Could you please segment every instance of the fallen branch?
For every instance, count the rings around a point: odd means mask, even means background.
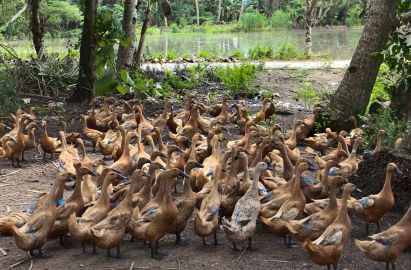
[[[7,252],[2,248],[0,248],[0,252],[1,254],[2,252],[3,256],[7,256]]]
[[[22,264],[28,261],[33,259],[35,257],[39,255],[33,255],[35,256],[30,256],[30,257],[25,259],[10,266],[9,267],[9,268],[13,268]]]
[[[236,261],[236,263],[238,263],[245,252],[246,252],[248,248],[249,247],[245,248]]]
[[[178,257],[176,258],[177,262],[177,266],[178,270],[182,269],[181,268],[181,264],[179,258]]]
[[[10,175],[14,174],[22,170],[20,169],[17,170],[9,173],[8,173],[4,175],[2,175],[2,177],[6,177]]]
[[[30,256],[30,252],[28,252],[29,254],[29,256],[31,260],[29,270],[32,270],[33,264],[33,259],[31,255]]]
[[[8,21],[0,28],[0,32],[4,31],[7,27],[21,16],[26,10],[28,6],[27,4],[24,4],[22,8]]]
[[[129,270],[133,270],[134,268],[134,266],[135,262],[133,261],[129,269]]]

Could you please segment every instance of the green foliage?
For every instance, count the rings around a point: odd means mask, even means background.
[[[252,86],[252,82],[256,77],[258,71],[260,70],[258,66],[250,64],[242,64],[237,66],[216,67],[213,71],[213,76],[220,80],[223,84],[225,88],[232,97],[247,96],[252,96],[256,93],[256,89]]]
[[[380,67],[379,73],[373,88],[370,100],[370,104],[379,100],[389,100],[390,96],[389,89],[393,86],[393,82],[392,73],[389,68],[386,64],[382,64]]]
[[[396,117],[393,113],[390,108],[385,108],[378,111],[378,113],[370,115],[368,118],[367,128],[365,130],[363,137],[365,140],[365,144],[367,149],[372,149],[375,145],[376,137],[378,130],[383,129],[387,132],[387,137],[382,138],[382,144],[383,148],[389,149],[393,149],[395,146],[395,141],[399,138],[404,138],[406,133],[411,127],[411,123],[400,119]]]
[[[61,35],[62,29],[67,30],[72,30],[79,27],[82,20],[82,15],[80,9],[76,6],[67,1],[50,0],[46,1],[43,1],[42,4],[43,13],[47,16],[46,25],[46,30],[50,35],[52,37],[61,37],[67,35]]]
[[[169,60],[175,60],[179,57],[177,53],[176,53],[172,50],[168,50],[167,53],[166,57],[168,61]]]
[[[8,116],[10,112],[15,112],[17,108],[21,107],[22,101],[19,96],[15,89],[16,89],[16,85],[17,81],[16,74],[12,70],[4,69],[0,69],[0,116]]]
[[[211,52],[205,49],[201,49],[197,54],[197,57],[200,58],[215,58],[215,55]]]
[[[359,15],[362,12],[359,6],[354,6],[353,8],[349,10],[347,15],[346,24],[349,26],[360,26],[362,23],[362,21]]]
[[[305,78],[302,82],[300,86],[295,95],[295,99],[298,101],[302,101],[304,104],[305,108],[310,108],[314,105],[321,102],[326,99],[328,95],[332,94],[332,89],[328,87],[324,88],[316,88],[313,83],[310,79]]]
[[[179,28],[177,24],[175,23],[171,23],[169,27],[171,31],[175,33],[178,32],[179,32]]]
[[[278,11],[275,11],[271,18],[271,27],[274,29],[286,29],[291,28],[292,24],[292,22],[290,19],[289,15],[285,12],[281,10],[276,10]]]
[[[245,58],[243,54],[240,50],[236,49],[238,50],[233,51],[233,52],[231,56],[232,56],[240,60],[241,60]]]
[[[252,60],[258,60],[273,59],[274,57],[274,52],[271,46],[261,45],[263,44],[258,44],[256,47],[252,48],[249,49],[248,54],[249,58]]]
[[[282,60],[287,60],[294,59],[298,58],[302,56],[302,53],[298,51],[298,50],[295,45],[295,44],[288,42],[289,43],[284,43],[278,46],[277,50],[275,58]]]
[[[259,13],[255,12],[247,12],[242,15],[238,26],[240,30],[245,31],[249,31],[261,29],[265,26],[266,18],[265,16]]]

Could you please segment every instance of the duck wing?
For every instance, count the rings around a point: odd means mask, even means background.
[[[333,227],[329,226],[326,230],[320,237],[313,242],[315,244],[321,246],[325,246],[336,245],[340,244],[343,238],[343,231],[341,227],[339,226]]]

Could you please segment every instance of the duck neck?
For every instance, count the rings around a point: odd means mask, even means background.
[[[159,146],[159,148],[158,146],[159,151],[163,153],[167,151],[167,147],[165,146],[160,133],[159,132],[158,130],[156,133],[156,134]]]
[[[288,154],[286,150],[284,145],[282,143],[280,148],[279,146],[278,150],[280,151],[280,152],[283,159],[283,163],[284,171],[289,171],[293,172],[294,171],[294,167],[291,162],[288,156]]]
[[[64,150],[68,149],[67,148],[67,144],[66,137],[64,133],[60,133],[62,148]]]
[[[411,225],[411,206],[410,206],[405,214],[402,218],[397,224],[397,225],[402,226],[409,228]]]
[[[186,166],[185,169],[185,174],[189,176],[184,178],[183,195],[188,196],[194,194],[195,194],[192,189],[191,186],[190,176],[192,168],[190,168]]]
[[[338,136],[338,140],[341,145],[342,150],[344,150],[347,154],[350,153],[346,142],[344,137],[340,136]]]
[[[159,188],[156,195],[153,200],[154,202],[161,203],[161,201],[163,198],[165,190],[166,183],[166,180],[162,173],[160,173],[157,177],[156,181],[160,181],[159,184]]]
[[[263,153],[267,145],[267,142],[265,141],[263,141],[260,146],[257,150],[256,156],[255,157],[251,165],[249,166],[253,168],[256,167],[257,164],[262,161],[263,157]]]
[[[149,195],[151,195],[152,187],[152,185],[150,177],[146,177],[145,180],[144,187],[143,185],[142,191],[141,189],[142,194]]]
[[[297,171],[293,185],[293,188],[291,196],[295,198],[301,194],[301,186],[300,188],[301,182],[301,176],[303,172],[304,171],[300,168],[298,168]]]
[[[43,135],[47,137],[48,137],[47,128],[47,123],[45,122],[42,128],[43,132]]]
[[[329,192],[329,202],[328,209],[336,209],[338,207],[336,197],[336,189],[337,185],[334,181],[331,185]]]
[[[252,185],[253,189],[259,188],[258,187],[258,182],[262,173],[262,170],[258,168],[257,168],[254,170],[253,179]]]
[[[322,184],[323,188],[327,188],[329,185],[330,187],[328,179],[329,177],[329,173],[332,166],[328,164],[327,164],[325,168],[324,174],[322,175],[321,182],[321,186]]]
[[[128,133],[125,137],[125,141],[123,145],[124,145],[123,150],[122,156],[123,158],[130,157],[130,149],[129,142],[134,134],[130,133]]]
[[[50,192],[49,193],[45,202],[44,205],[47,208],[52,207],[56,207],[56,203],[57,199],[61,198],[64,191],[64,183],[66,179],[61,178],[57,177],[53,184],[53,185]]]
[[[391,170],[387,170],[385,178],[384,185],[380,193],[383,194],[392,194],[392,186],[391,184],[392,180],[392,176],[394,172]]]
[[[348,200],[350,196],[350,192],[348,190],[344,190],[343,195],[341,207],[337,217],[335,221],[334,222],[342,223],[346,223],[349,219],[349,218],[347,210]]]
[[[101,194],[97,202],[97,204],[102,205],[108,205],[109,203],[109,196],[107,192],[107,190],[110,184],[111,184],[111,180],[110,179],[106,177],[104,180],[103,185],[101,189]]]
[[[221,155],[222,155],[221,151],[221,147],[220,143],[218,139],[215,139],[215,140],[212,146],[212,154],[210,154],[216,158],[216,159],[221,160]]]
[[[76,176],[76,181],[75,185],[74,190],[70,198],[72,199],[77,198],[82,198],[81,185],[84,174],[82,173],[77,173]]]
[[[240,164],[242,165],[243,171],[243,176],[242,180],[245,184],[246,183],[250,181],[249,176],[248,158],[247,154],[246,154],[243,152],[242,152],[240,154]],[[252,184],[254,187],[254,182],[257,187],[258,185],[258,180],[255,181],[253,178],[253,182]]]
[[[128,207],[132,207],[132,197],[137,184],[137,179],[133,178],[134,179],[131,179],[130,185],[125,197],[122,202],[122,204],[124,204],[128,206]]]

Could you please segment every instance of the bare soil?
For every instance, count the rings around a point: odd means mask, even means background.
[[[184,233],[190,243],[186,246],[179,246],[174,243],[175,239],[173,235],[166,236],[160,243],[161,250],[168,252],[168,256],[161,261],[151,260],[148,247],[141,242],[131,242],[127,239],[122,243],[122,259],[107,257],[105,251],[99,249],[97,254],[92,256],[90,246],[84,255],[79,244],[68,240],[71,245],[62,248],[57,240],[52,240],[46,243],[44,247],[46,253],[49,258],[28,260],[12,269],[146,269],[287,269],[323,269],[310,261],[308,255],[300,245],[296,248],[287,248],[283,243],[283,239],[270,234],[261,224],[258,225],[253,250],[233,251],[222,232],[218,231],[218,239],[221,245],[209,247],[202,246],[202,240],[193,233],[193,222],[191,218]],[[12,167],[9,161],[0,161],[0,217],[12,212],[25,211],[32,200],[37,197],[38,192],[49,190],[54,179],[55,173],[55,167],[52,162],[58,158],[42,160],[42,154],[36,151],[26,153],[27,162],[22,163],[22,168],[18,169]],[[343,72],[339,70],[317,70],[309,71],[303,77],[298,71],[280,70],[269,70],[263,72],[255,82],[256,86],[267,89],[279,94],[274,100],[292,104],[278,110],[285,111],[278,116],[283,125],[289,128],[295,117],[301,118],[309,112],[299,103],[293,99],[296,92],[305,76],[313,79],[316,85],[323,86],[328,85],[334,88],[342,78]],[[352,216],[353,229],[351,241],[339,265],[339,269],[384,269],[386,264],[369,261],[352,243],[355,238],[365,238],[365,225]],[[75,107],[70,105],[59,109],[47,109],[42,112],[42,116],[50,120],[50,134],[55,137],[57,130],[57,119],[67,119],[72,129],[78,129],[79,125],[76,115],[86,110],[85,106]],[[8,269],[12,265],[28,258],[28,254],[18,249],[12,237],[0,237],[0,248],[7,252],[7,256],[0,253],[0,269]],[[402,215],[403,211],[389,213],[382,220],[383,230],[398,221]],[[409,251],[403,254],[397,261],[397,269],[410,269],[411,261],[411,255]],[[234,128],[230,131],[233,137],[239,137],[238,131]],[[206,89],[199,89],[198,93],[204,93]]]

